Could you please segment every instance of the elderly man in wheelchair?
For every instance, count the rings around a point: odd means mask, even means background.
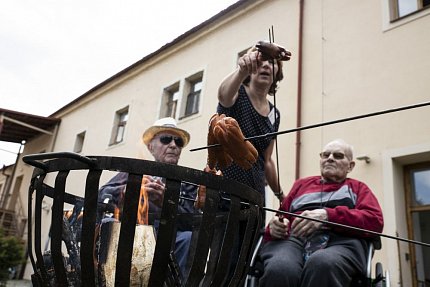
[[[337,286],[342,287],[351,285],[355,278],[365,274],[369,247],[369,243],[373,238],[369,235],[299,217],[284,215],[280,213],[271,219],[265,231],[264,238],[264,243],[260,251],[260,256],[264,270],[259,282],[261,286],[308,286],[329,287]],[[312,218],[360,228],[377,232],[382,232],[383,226],[383,217],[381,209],[376,198],[368,186],[358,180],[347,178],[347,174],[353,169],[354,165],[352,147],[342,140],[335,140],[326,145],[320,155],[320,162],[321,176],[313,176],[297,180],[289,193],[283,200],[280,210],[302,215],[307,218]]]

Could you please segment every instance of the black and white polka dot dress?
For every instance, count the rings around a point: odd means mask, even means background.
[[[232,107],[226,108],[219,103],[217,109],[217,113],[232,117],[236,119],[245,137],[249,137],[269,133],[279,131],[280,115],[279,110],[276,109],[276,117],[268,117],[260,115],[253,106],[249,98],[243,85],[242,85],[239,90],[238,98]],[[267,149],[273,137],[268,137],[252,140],[251,141],[258,152],[258,159],[251,169],[245,170],[234,163],[225,169],[222,170],[224,176],[228,178],[234,179],[251,187],[261,193],[264,198],[265,190],[264,155],[265,149]],[[269,114],[273,114],[274,105],[269,103],[271,112]],[[270,118],[277,120],[272,124]]]

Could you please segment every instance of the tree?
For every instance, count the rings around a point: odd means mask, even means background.
[[[5,236],[3,231],[0,227],[0,287],[9,277],[9,269],[18,265],[23,262],[24,258],[24,243],[19,238],[12,236]]]

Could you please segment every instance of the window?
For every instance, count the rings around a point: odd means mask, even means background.
[[[125,108],[120,110],[116,112],[114,121],[113,130],[110,143],[111,145],[120,143],[124,140],[125,130],[126,125],[128,120],[129,113],[128,112],[128,107]]]
[[[430,7],[430,0],[391,0],[391,19],[392,21],[403,17],[423,9]]]
[[[197,73],[164,89],[161,102],[161,107],[159,113],[159,117],[170,117],[181,120],[182,119],[199,113],[199,111],[201,100],[201,96],[203,85],[203,70]]]
[[[85,132],[86,134],[85,130],[84,132],[79,133],[76,137],[74,146],[73,151],[77,153],[83,152],[82,151],[85,138]]]
[[[186,90],[188,90],[188,94],[186,98],[186,104],[184,113],[183,117],[186,117],[195,114],[199,112],[200,96],[202,88],[202,73],[200,73],[186,80]]]
[[[162,105],[161,116],[159,117],[170,117],[175,118],[176,116],[177,106],[180,95],[179,90],[179,82],[178,82],[173,85],[165,89],[163,95]]]
[[[407,217],[409,237],[417,241],[426,242],[430,242],[430,162],[406,166],[405,169],[405,188]],[[411,260],[410,261],[413,280],[413,286],[427,286],[425,282],[430,282],[430,249],[417,245],[410,245]]]

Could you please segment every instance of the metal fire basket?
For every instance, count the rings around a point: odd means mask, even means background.
[[[28,197],[28,247],[29,255],[34,271],[32,281],[34,286],[107,286],[100,278],[95,254],[98,252],[95,238],[100,230],[99,217],[100,210],[108,210],[110,206],[99,201],[100,177],[105,172],[127,172],[128,177],[122,212],[116,259],[114,286],[130,286],[133,252],[140,188],[143,175],[149,175],[161,177],[167,181],[161,212],[158,216],[159,223],[149,280],[144,286],[236,286],[243,284],[262,222],[262,197],[254,190],[233,180],[185,167],[129,158],[100,156],[85,156],[68,152],[27,155],[22,160],[34,167]],[[192,241],[188,258],[189,273],[183,279],[175,275],[175,265],[172,258],[178,218],[177,207],[180,200],[185,200],[180,195],[181,181],[206,186],[207,190],[205,204],[200,213],[191,215],[189,219],[192,224]],[[78,206],[82,207],[79,243],[65,246],[65,239],[70,228],[64,215],[65,206]],[[75,192],[69,184],[70,175],[79,172],[85,180],[84,190]],[[50,245],[44,246],[42,252],[42,226],[49,226]],[[46,200],[52,202],[51,218],[46,219]],[[51,186],[45,182],[54,182]]]

